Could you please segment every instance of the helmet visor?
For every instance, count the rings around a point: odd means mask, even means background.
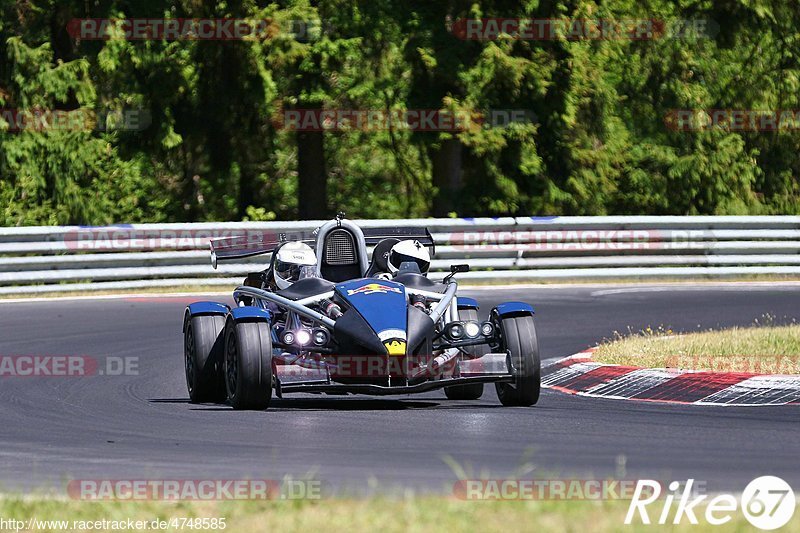
[[[430,262],[420,257],[417,257],[401,253],[395,250],[391,251],[389,261],[390,268],[394,272],[398,271],[403,263],[409,262],[410,263],[414,263],[418,266],[421,273],[427,273],[430,266]]]
[[[293,263],[277,261],[275,265],[275,274],[285,281],[292,283],[305,278],[315,276],[315,266],[311,265],[300,265]]]

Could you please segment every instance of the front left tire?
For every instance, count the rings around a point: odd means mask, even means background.
[[[226,328],[224,365],[225,379],[228,401],[235,410],[265,410],[271,402],[273,374],[272,363],[272,347],[270,326],[265,322],[238,322],[230,321]]]
[[[519,316],[500,319],[500,330],[502,338],[502,345],[508,353],[508,358],[514,378],[514,383],[497,383],[496,388],[499,401],[505,406],[530,406],[537,403],[540,395],[541,381],[541,373],[538,341],[533,316]]]

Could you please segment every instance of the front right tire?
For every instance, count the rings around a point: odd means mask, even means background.
[[[187,322],[184,333],[184,352],[185,374],[188,393],[192,403],[204,403],[209,402],[220,403],[225,401],[226,395],[222,369],[223,363],[223,339],[221,334],[225,323],[225,317],[218,315],[201,315],[192,317]]]

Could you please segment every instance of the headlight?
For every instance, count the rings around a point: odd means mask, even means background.
[[[454,340],[458,340],[462,338],[465,333],[464,326],[460,323],[452,323],[448,328],[448,337]]]
[[[477,337],[480,333],[481,329],[479,323],[472,321],[468,321],[470,322],[466,322],[464,327],[467,337],[473,338]]]
[[[305,330],[301,330],[296,333],[296,340],[299,345],[303,346],[307,344],[311,341],[311,334]]]
[[[285,332],[282,337],[283,343],[286,345],[291,345],[294,343],[295,339],[295,335],[291,332]]]
[[[313,339],[315,345],[322,346],[327,344],[329,340],[329,335],[327,331],[323,329],[316,329],[313,333]]]
[[[494,325],[490,322],[484,322],[481,326],[481,334],[484,336],[488,337],[493,336],[494,332]]]

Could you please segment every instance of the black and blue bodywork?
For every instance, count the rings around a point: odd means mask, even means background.
[[[274,291],[244,284],[233,291],[235,306],[214,302],[194,302],[186,308],[183,322],[186,380],[192,402],[228,402],[236,409],[265,409],[274,395],[280,398],[289,393],[358,394],[383,395],[408,394],[443,389],[450,399],[473,400],[481,397],[485,383],[494,383],[502,405],[527,406],[537,403],[540,387],[540,366],[533,307],[523,302],[505,302],[493,308],[485,320],[478,320],[478,301],[457,295],[456,274],[469,270],[466,265],[451,266],[451,274],[441,281],[434,281],[410,267],[391,278],[370,276],[380,259],[373,254],[373,265],[366,262],[367,245],[408,235],[433,241],[427,230],[412,228],[393,233],[386,230],[364,232],[352,222],[337,217],[304,239],[315,244],[320,262],[317,277],[301,279],[287,289]],[[233,251],[235,242],[212,243],[212,261],[271,252],[276,244],[262,239],[256,250]],[[347,270],[343,255],[355,267]],[[338,257],[331,254],[332,248],[341,252]]]

